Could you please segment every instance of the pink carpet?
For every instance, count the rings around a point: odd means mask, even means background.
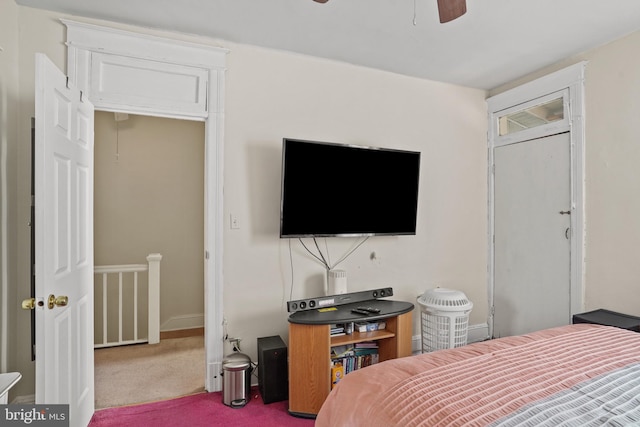
[[[175,399],[144,404],[104,409],[96,412],[88,427],[123,427],[127,426],[146,427],[185,427],[214,426],[237,427],[251,426],[270,427],[310,427],[314,425],[314,420],[295,417],[288,414],[288,401],[276,402],[264,405],[256,386],[252,390],[251,401],[241,408],[231,408],[223,404],[221,392],[207,393],[201,393]]]

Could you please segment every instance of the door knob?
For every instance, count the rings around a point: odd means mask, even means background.
[[[30,310],[35,309],[36,304],[35,302],[35,298],[28,298],[23,300],[21,305],[22,309],[26,310]]]
[[[48,309],[52,309],[56,306],[61,307],[66,306],[68,303],[68,297],[66,296],[60,296],[56,297],[55,295],[51,294],[48,299]]]

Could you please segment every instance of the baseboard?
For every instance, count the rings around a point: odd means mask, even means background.
[[[471,343],[483,341],[489,339],[489,332],[488,323],[471,325],[469,325],[467,333],[467,343]],[[420,354],[422,351],[422,344],[421,335],[413,335],[412,338],[412,354]]]
[[[182,338],[198,336],[204,336],[204,327],[199,327],[201,328],[196,328],[184,329],[169,331],[164,331],[160,332],[160,340],[169,339]]]
[[[189,329],[204,328],[204,314],[193,314],[189,315],[176,316],[171,318],[164,322],[160,327],[160,332],[167,331],[173,331],[178,330]]]
[[[421,336],[419,335],[415,335],[413,336],[412,337],[412,353],[413,355],[420,354],[422,351],[421,340]]]
[[[489,332],[489,327],[487,323],[471,325],[468,328],[468,343],[471,343],[483,341],[490,339]]]
[[[30,394],[32,395],[27,395],[19,396],[15,397],[11,402],[11,404],[26,405],[36,404],[35,403],[35,394]]]

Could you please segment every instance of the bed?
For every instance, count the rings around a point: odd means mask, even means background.
[[[387,361],[352,372],[343,378],[330,393],[317,416],[315,427],[380,426],[541,426],[640,425],[640,333],[612,327],[589,324],[576,324],[536,332],[524,335],[491,340],[456,348]]]

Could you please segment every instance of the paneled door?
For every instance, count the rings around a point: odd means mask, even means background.
[[[494,326],[493,337],[516,335],[551,327],[569,324],[571,316],[571,168],[570,132],[525,141],[495,148],[495,194],[494,198],[495,238]]]
[[[35,264],[36,283],[35,287],[36,333],[36,404],[70,404],[70,426],[87,426],[94,411],[93,300],[93,105],[68,83],[63,73],[43,54],[36,54],[35,135],[34,161],[35,183]]]

